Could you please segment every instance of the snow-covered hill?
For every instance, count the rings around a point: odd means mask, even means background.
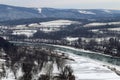
[[[104,17],[107,18],[120,17],[119,14],[120,14],[120,10],[115,10],[99,9],[63,9],[47,8],[30,8],[20,7],[5,5],[0,4],[0,21],[10,20],[23,19],[38,18],[62,18],[67,19],[65,18],[70,19],[70,18],[79,19],[88,19],[97,18],[101,18],[101,15],[104,19]]]
[[[61,30],[61,28],[63,28],[69,25],[74,24],[82,24],[80,22],[68,20],[63,20],[59,19],[61,20],[48,21],[46,22],[34,23],[27,25],[29,26],[25,25],[18,25],[14,27],[11,27],[11,28],[13,31],[13,33],[11,34],[16,35],[26,35],[27,37],[31,37],[33,34],[37,32],[37,30],[40,30],[44,32],[52,32]]]

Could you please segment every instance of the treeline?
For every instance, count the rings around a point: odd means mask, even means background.
[[[32,38],[36,38],[45,39],[49,39],[60,40],[68,36],[79,37],[93,37],[91,36],[95,34],[94,33],[85,28],[80,25],[76,24],[72,24],[72,25],[66,27],[59,31],[58,31],[47,33],[44,32],[39,30],[34,34]]]
[[[25,19],[13,20],[4,21],[0,21],[0,25],[9,26],[20,25],[27,24],[25,25],[29,24],[42,22],[54,20],[58,20],[57,19],[51,18],[33,18],[29,19]]]
[[[79,21],[84,22],[88,22],[88,20],[86,19],[81,19],[67,18],[68,19],[64,18],[31,18],[29,19],[24,19],[14,20],[0,21],[0,25],[8,26],[21,25],[26,24],[27,25],[28,24],[37,23],[49,21],[56,20],[61,20],[59,19],[66,20]]]
[[[105,39],[99,42],[97,40],[93,39],[89,40],[90,41],[82,40],[80,37],[79,39],[71,44],[67,43],[65,44],[64,42],[64,45],[67,45],[82,49],[88,50],[96,52],[101,52],[101,53],[113,56],[120,57],[120,43],[119,38],[110,38],[109,40],[105,40]]]

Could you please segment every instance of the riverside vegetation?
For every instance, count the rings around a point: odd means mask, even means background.
[[[67,61],[74,61],[74,60],[69,58],[68,56],[63,53],[58,53],[52,50],[53,49],[48,49],[38,46],[15,46],[4,40],[5,39],[0,38],[1,42],[0,44],[1,50],[1,59],[5,60],[6,61],[2,64],[0,65],[1,67],[2,65],[0,75],[1,73],[0,79],[2,79],[3,80],[8,78],[9,74],[9,73],[13,73],[13,78],[14,76],[15,80],[75,80],[75,76],[74,76],[72,68],[68,65],[66,65]],[[53,69],[56,67],[58,69]],[[55,72],[58,71],[57,73]],[[10,47],[7,47],[8,46]],[[2,54],[3,53],[5,54]]]

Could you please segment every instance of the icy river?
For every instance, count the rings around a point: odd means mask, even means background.
[[[69,66],[70,64],[72,68],[73,68],[75,76],[76,76],[76,80],[120,80],[120,76],[118,76],[115,72],[110,69],[112,68],[114,69],[117,68],[115,69],[120,70],[120,66],[119,68],[120,62],[120,58],[114,58],[110,56],[101,54],[102,53],[97,53],[89,51],[81,50],[83,49],[78,49],[70,47],[55,45],[38,44],[24,43],[19,43],[25,45],[30,45],[41,46],[39,45],[46,47],[52,48],[53,49],[58,50],[65,53],[69,55],[69,57],[74,59],[75,61],[68,62]]]

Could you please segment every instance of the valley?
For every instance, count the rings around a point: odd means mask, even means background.
[[[0,4],[0,80],[119,80],[120,76],[120,19],[120,10],[104,9],[68,9],[46,8],[33,8],[21,7],[5,5]]]
[[[109,21],[102,23],[104,22],[100,22],[85,20],[73,20],[60,19],[56,20],[52,20],[43,22],[27,24],[7,26],[4,25],[0,27],[1,31],[1,32],[0,36],[9,41],[31,42],[36,43],[36,42],[41,43],[54,44],[70,46],[82,49],[89,50],[97,52],[99,52],[110,55],[115,56],[119,56],[119,44],[120,44],[119,40],[120,32],[119,28],[120,24],[119,20],[117,21]],[[92,46],[89,46],[90,45]]]

